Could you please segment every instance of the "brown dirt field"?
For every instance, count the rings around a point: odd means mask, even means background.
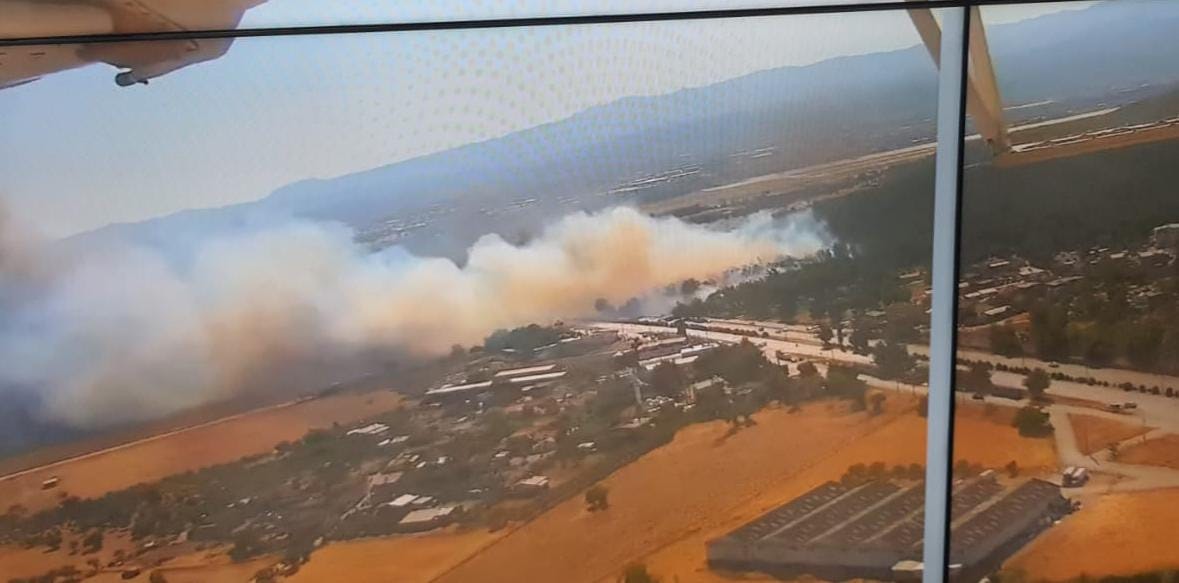
[[[1151,428],[1106,418],[1084,415],[1068,414],[1075,433],[1078,447],[1082,453],[1087,455],[1104,449],[1111,444],[1120,442],[1148,432]]]
[[[892,398],[887,413],[878,417],[848,413],[843,405],[816,402],[795,415],[778,408],[756,414],[757,425],[724,439],[728,426],[720,422],[692,425],[682,430],[671,443],[653,451],[603,480],[610,492],[610,510],[595,514],[587,513],[581,496],[573,497],[515,531],[436,580],[442,582],[536,581],[591,582],[614,577],[623,565],[684,538],[732,522],[732,517],[753,500],[788,497],[842,473],[848,464],[802,481],[797,479],[801,471],[834,458],[837,451],[859,442],[915,408],[915,400]],[[923,451],[923,422],[918,430],[901,438],[915,440],[914,451]],[[704,549],[701,543],[696,551],[702,563]]]
[[[1137,443],[1131,446],[1123,448],[1119,453],[1119,461],[1123,463],[1160,466],[1179,469],[1179,435],[1169,434],[1141,443]]]
[[[0,548],[0,573],[5,581],[9,578],[27,578],[42,574],[50,570],[70,564],[80,567],[88,557],[105,556],[98,554],[81,557],[70,557],[65,551],[45,552],[44,548],[25,549],[20,547],[5,546]]]
[[[728,532],[826,481],[839,478],[850,464],[881,461],[890,464],[924,463],[925,420],[912,413],[897,418],[870,434],[870,439],[859,439],[775,486],[716,517],[711,525],[658,550],[643,560],[656,575],[683,583],[731,583],[734,578],[708,570],[705,560],[705,542]],[[955,457],[990,467],[1001,467],[1013,460],[1026,471],[1045,472],[1056,469],[1056,457],[1051,440],[1022,438],[1003,418],[1006,408],[1000,408],[993,419],[986,417],[981,406],[959,408],[955,440]],[[761,580],[756,574],[741,574],[741,579]],[[614,583],[610,577],[603,577],[599,583]]]
[[[136,580],[146,581],[148,573],[158,569],[164,573],[170,583],[242,583],[250,580],[257,571],[274,563],[277,559],[270,557],[264,557],[241,563],[233,563],[225,553],[228,546],[208,551],[194,551],[183,554],[156,568],[142,568],[143,575]],[[72,564],[82,572],[88,572],[87,559],[97,558],[103,566],[111,561],[117,548],[130,553],[135,547],[124,534],[107,535],[102,551],[88,555],[69,555],[65,549],[47,553],[42,548],[26,549],[15,547],[0,547],[0,579],[31,577],[42,574],[52,569]],[[85,580],[89,583],[117,582],[122,581],[119,569],[99,573],[93,577]],[[137,565],[135,558],[127,561],[128,567]]]
[[[71,564],[83,571],[87,559],[96,558],[104,565],[113,558],[116,550],[131,551],[134,546],[127,536],[119,534],[107,535],[104,540],[103,549],[96,553],[85,555],[68,555],[68,542],[79,537],[68,534],[63,535],[64,543],[60,551],[46,552],[44,547],[29,549],[11,546],[0,546],[0,579],[5,581],[9,578],[26,578],[42,574],[53,569]]]
[[[1125,575],[1154,570],[1179,568],[1179,556],[1174,549],[1174,525],[1179,523],[1179,488],[1144,492],[1107,495],[1092,499],[1077,513],[1064,519],[1061,523],[1042,534],[1008,562],[1006,568],[1024,572],[1029,580],[1059,581],[1072,579],[1083,574],[1092,577],[1111,575]]]
[[[163,567],[158,569],[164,574],[168,583],[245,583],[252,580],[254,573],[273,564],[276,560],[272,558],[261,558],[241,563],[234,563],[223,557],[212,564],[198,566],[177,568]],[[85,579],[86,583],[124,583],[119,572],[112,571],[101,573],[91,578]],[[151,572],[156,569],[143,569],[140,576],[132,580],[146,582]]]
[[[956,410],[954,443],[956,460],[964,460],[990,468],[1002,468],[1013,460],[1026,473],[1054,473],[1059,467],[1053,438],[1026,438],[1021,436],[1011,422],[1017,409],[1010,407],[999,407],[989,412],[985,407],[971,406],[965,407],[959,406]]]
[[[330,426],[334,422],[348,423],[394,408],[403,398],[390,390],[367,393],[347,393],[250,412],[209,424],[128,444],[8,477],[0,478],[0,498],[6,505],[20,503],[33,511],[54,505],[62,493],[86,498],[125,488],[138,483],[154,481],[173,474],[236,460],[246,456],[268,452],[279,442],[298,438],[311,429]],[[53,490],[41,490],[40,483],[51,476],[60,477],[61,485]]]
[[[295,583],[336,580],[354,583],[426,583],[502,536],[505,531],[490,533],[485,530],[440,533],[417,536],[382,537],[331,544],[313,553],[310,560],[296,575],[284,580]]]

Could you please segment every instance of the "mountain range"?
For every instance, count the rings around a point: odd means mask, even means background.
[[[923,46],[903,50],[837,58],[810,65],[769,69],[709,85],[656,96],[623,98],[557,121],[497,138],[330,179],[308,179],[284,186],[256,201],[219,208],[190,210],[138,223],[112,225],[75,237],[82,242],[115,235],[167,247],[185,239],[292,217],[345,222],[361,230],[442,208],[458,211],[428,229],[399,241],[419,252],[452,253],[485,232],[525,229],[561,210],[597,208],[618,200],[604,194],[628,181],[685,166],[701,170],[690,179],[656,192],[664,197],[745,177],[929,141],[934,133],[936,69]],[[989,44],[1006,105],[1052,102],[1009,112],[1014,119],[1060,115],[1098,105],[1131,102],[1152,89],[1179,81],[1179,3],[1144,0],[1109,0],[1082,10],[1060,12],[1009,24],[988,26]],[[733,164],[734,153],[768,148],[773,154],[758,164]],[[491,211],[516,201],[530,201],[532,208],[514,219]]]

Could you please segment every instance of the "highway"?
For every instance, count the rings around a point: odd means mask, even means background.
[[[1094,408],[1055,402],[1046,407],[1053,427],[1060,467],[1075,465],[1088,468],[1092,471],[1118,476],[1115,484],[1089,485],[1080,492],[1141,490],[1179,486],[1179,470],[1164,467],[1135,465],[1116,462],[1106,450],[1087,457],[1079,450],[1069,415],[1076,414],[1103,417],[1129,423],[1139,423],[1152,429],[1147,434],[1127,441],[1140,441],[1166,434],[1179,434],[1179,399],[1125,391],[1119,388],[1094,386],[1074,382],[1054,380],[1046,393],[1052,395],[1109,404],[1132,401],[1140,405],[1132,413],[1120,414]],[[708,319],[701,325],[707,328],[724,328],[764,334],[769,337],[755,337],[712,330],[687,329],[688,336],[726,343],[736,343],[746,339],[758,345],[769,360],[778,362],[778,353],[814,360],[821,372],[825,372],[827,362],[870,365],[872,358],[842,350],[828,349],[804,326],[752,320]],[[1115,385],[1125,382],[1163,387],[1179,387],[1179,377],[1121,369],[1095,369],[1079,365],[1050,363],[1033,358],[1013,359],[977,351],[959,351],[960,358],[1056,371],[1075,377],[1092,377]],[[610,322],[592,322],[591,327],[613,330],[626,334],[675,332],[675,328],[665,325]],[[928,387],[883,380],[864,375],[864,380],[872,387],[922,394],[927,393]],[[1010,372],[992,371],[992,381],[998,385],[1020,387],[1025,375]],[[984,402],[1007,407],[1023,407],[1028,402],[985,396]],[[928,355],[928,346],[909,345],[910,353]]]

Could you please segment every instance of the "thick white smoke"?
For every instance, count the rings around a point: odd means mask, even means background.
[[[591,214],[573,214],[554,223],[528,244],[514,246],[491,234],[472,245],[465,266],[447,259],[415,257],[398,248],[371,254],[353,242],[352,231],[337,225],[293,223],[248,234],[214,238],[201,243],[181,266],[153,250],[134,246],[105,246],[55,258],[50,270],[42,253],[36,267],[53,273],[49,278],[26,278],[35,246],[0,227],[0,310],[0,389],[19,387],[40,392],[46,418],[86,427],[155,417],[245,390],[263,374],[306,359],[379,351],[421,356],[444,354],[453,344],[475,345],[496,329],[592,315],[599,297],[617,305],[690,278],[705,279],[742,265],[813,253],[825,243],[822,233],[806,215],[780,222],[759,215],[735,230],[722,232],[669,219],[653,219],[627,207]],[[20,286],[35,288],[35,293],[17,293]]]

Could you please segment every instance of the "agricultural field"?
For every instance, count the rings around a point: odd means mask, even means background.
[[[733,580],[727,575],[708,569],[705,562],[705,542],[726,534],[739,526],[829,480],[837,480],[852,464],[882,462],[888,465],[925,463],[924,441],[926,428],[923,419],[910,412],[897,416],[863,437],[833,451],[830,456],[802,469],[770,489],[760,490],[738,505],[714,517],[709,525],[653,552],[644,560],[653,573],[686,583],[722,583]],[[980,407],[962,407],[957,421],[956,458],[989,467],[1001,467],[1014,460],[1028,474],[1055,470],[1055,455],[1050,440],[1023,438],[998,415],[989,418]],[[598,583],[613,583],[607,576]]]
[[[568,581],[612,581],[621,565],[642,560],[659,576],[678,577],[681,582],[722,580],[705,567],[704,542],[729,530],[827,480],[839,479],[850,465],[880,462],[889,465],[924,463],[925,420],[917,415],[915,399],[893,395],[883,414],[876,416],[849,412],[844,404],[818,401],[793,414],[776,407],[756,414],[757,425],[731,434],[727,424],[717,422],[688,426],[669,445],[659,448],[603,481],[610,493],[610,510],[589,514],[580,496],[572,498],[508,535],[438,579],[440,583],[455,581],[555,580]],[[1013,461],[1028,471],[1054,471],[1055,455],[1050,440],[1021,438],[1011,426],[987,418],[981,411],[964,417],[959,424],[960,458],[989,467],[1001,467]]]
[[[1119,455],[1119,461],[1130,464],[1151,465],[1179,469],[1179,435],[1169,434],[1129,446],[1122,449]]]
[[[1151,428],[1097,416],[1069,414],[1069,417],[1080,451],[1087,455],[1103,450],[1112,444],[1116,444],[1148,432]]]
[[[65,494],[85,498],[95,497],[140,483],[155,481],[165,477],[270,451],[278,443],[299,438],[311,429],[328,427],[335,423],[348,423],[397,407],[403,400],[390,390],[367,393],[346,393],[280,405],[237,415],[191,428],[166,433],[13,474],[0,478],[0,497],[7,505],[20,504],[33,511],[54,505]],[[60,486],[49,490],[41,489],[42,481],[55,476],[59,478]]]
[[[1154,491],[1104,495],[1086,500],[1083,510],[1065,519],[1032,542],[1008,562],[1006,569],[1022,572],[1028,580],[1065,581],[1082,576],[1097,577],[1111,575],[1127,575],[1157,570],[1179,568],[1179,556],[1174,551],[1174,526],[1179,520],[1179,488]]]
[[[459,531],[449,530],[417,536],[380,537],[331,544],[313,554],[310,561],[301,568],[299,572],[286,580],[294,583],[307,583],[335,579],[357,583],[420,583],[430,581],[500,538],[505,531],[490,533],[485,529]]]

